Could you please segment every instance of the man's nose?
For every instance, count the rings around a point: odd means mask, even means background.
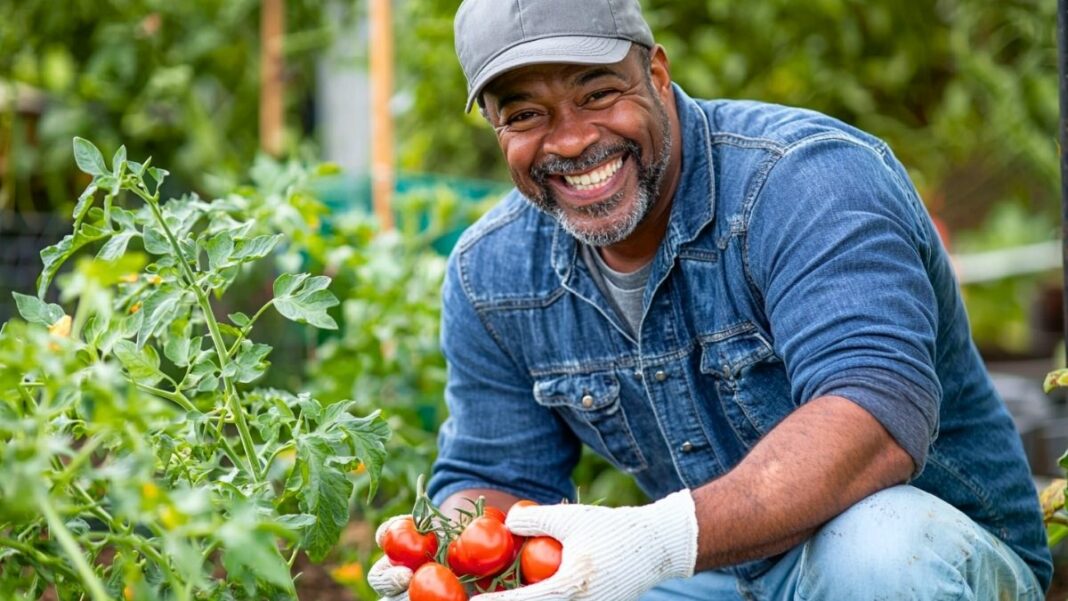
[[[547,154],[570,158],[579,156],[598,140],[600,134],[596,125],[583,117],[580,112],[572,108],[565,108],[557,111],[552,121],[550,133],[544,138],[543,151]]]

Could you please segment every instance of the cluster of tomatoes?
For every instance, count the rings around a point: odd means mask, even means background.
[[[545,536],[525,538],[512,534],[505,525],[505,513],[496,507],[484,506],[481,501],[475,503],[475,512],[463,514],[457,522],[432,509],[433,515],[415,513],[410,517],[394,520],[382,535],[381,546],[392,564],[406,566],[414,571],[408,592],[410,601],[467,601],[469,589],[479,593],[517,588],[543,580],[554,574],[559,566],[562,548],[558,540]],[[532,505],[532,501],[520,501],[515,506]]]

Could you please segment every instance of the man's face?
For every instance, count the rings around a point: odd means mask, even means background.
[[[596,246],[608,246],[629,237],[663,195],[661,186],[671,161],[671,129],[665,102],[670,99],[668,77],[654,68],[652,78],[646,63],[634,48],[623,61],[609,65],[535,65],[513,70],[495,79],[484,91],[486,117],[495,129],[516,187],[538,207],[556,218],[564,228],[581,241]]]

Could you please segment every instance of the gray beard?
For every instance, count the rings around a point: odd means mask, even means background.
[[[595,148],[577,159],[550,159],[534,167],[531,171],[532,178],[539,187],[526,195],[535,206],[555,219],[563,229],[580,242],[591,246],[602,247],[618,243],[629,237],[647,216],[659,195],[661,183],[669,161],[673,142],[667,114],[662,105],[659,120],[663,134],[663,146],[654,158],[655,162],[647,168],[643,165],[640,146],[628,139],[620,146]],[[626,215],[605,227],[597,229],[585,227],[571,219],[561,207],[547,181],[551,173],[588,170],[622,149],[634,159],[638,167],[638,183],[635,201]],[[624,192],[619,192],[605,200],[577,210],[584,216],[595,218],[609,216],[624,201]]]

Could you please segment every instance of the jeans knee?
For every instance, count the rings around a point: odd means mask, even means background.
[[[806,544],[803,555],[798,592],[803,599],[960,599],[968,586],[959,568],[974,550],[975,526],[967,516],[940,500],[913,487],[900,486],[882,491],[861,501],[827,524]]]

